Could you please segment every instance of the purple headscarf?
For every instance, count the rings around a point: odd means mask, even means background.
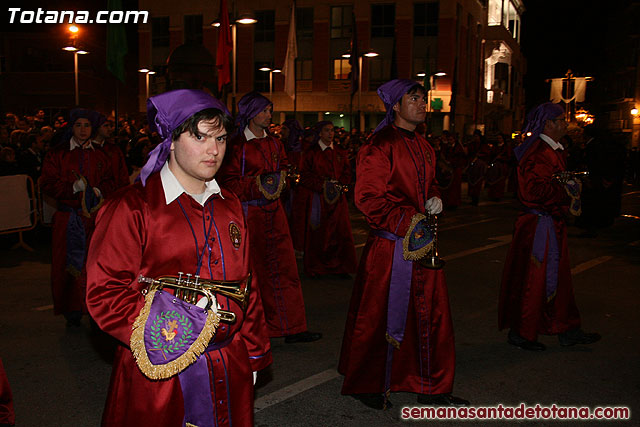
[[[107,120],[106,116],[96,111],[91,111],[90,114],[90,120],[93,128],[97,131],[98,128],[104,124]]]
[[[378,125],[374,131],[374,134],[384,127],[390,124],[394,121],[394,115],[393,106],[407,93],[414,87],[417,86],[423,87],[420,84],[412,80],[406,79],[394,79],[380,86],[377,90],[377,92],[384,104],[387,112],[385,117],[382,122]]]
[[[92,129],[90,138],[94,136],[98,128],[95,126],[93,116],[99,113],[88,109],[80,108],[76,108],[70,111],[68,126],[64,133],[64,135],[61,140],[62,141],[66,142],[70,141],[73,135],[73,127],[75,123],[78,119],[85,119],[89,120],[92,126]]]
[[[254,91],[248,93],[241,98],[238,103],[238,113],[236,120],[237,132],[243,132],[251,119],[264,110],[267,106],[272,105],[271,101],[258,92]]]
[[[316,136],[314,142],[316,142],[317,143],[320,139],[320,133],[325,126],[328,125],[333,125],[333,121],[328,121],[324,120],[326,121],[321,121],[315,124],[314,128],[313,128],[316,134]]]
[[[514,149],[514,152],[518,161],[523,157],[526,152],[543,131],[547,120],[553,119],[565,113],[564,109],[558,104],[548,102],[539,105],[529,112],[527,116],[527,123],[523,131],[523,134],[532,133],[524,141],[524,142]]]
[[[282,124],[289,129],[289,134],[286,147],[288,151],[299,152],[302,148],[300,139],[301,139],[304,132],[299,123],[296,119],[288,119]]]
[[[149,124],[152,131],[156,131],[163,140],[150,154],[140,173],[140,178],[144,187],[148,177],[161,169],[169,156],[172,139],[172,132],[193,115],[206,109],[215,108],[230,116],[228,109],[222,102],[199,90],[182,89],[167,92],[147,99],[147,112]]]

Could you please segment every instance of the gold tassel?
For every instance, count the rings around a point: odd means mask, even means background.
[[[395,349],[399,350],[400,348],[400,344],[397,340],[390,336],[388,332],[386,332],[385,336],[388,343],[390,343]]]

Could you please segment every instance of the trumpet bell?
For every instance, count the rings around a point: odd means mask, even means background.
[[[424,267],[430,269],[438,270],[443,268],[445,264],[445,260],[437,256],[433,256],[427,255],[418,261],[419,264]]]

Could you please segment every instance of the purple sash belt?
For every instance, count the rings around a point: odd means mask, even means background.
[[[555,226],[552,216],[547,212],[529,208],[524,210],[524,212],[530,214],[538,215],[538,220],[535,232],[532,251],[532,256],[541,264],[545,258],[545,253],[548,243],[548,248],[546,270],[546,291],[547,301],[551,300],[555,295],[557,290],[560,253],[557,240]]]
[[[211,391],[209,373],[206,353],[223,348],[232,341],[233,335],[220,343],[210,343],[205,352],[194,363],[178,374],[183,396],[184,404],[184,412],[183,427],[188,422],[199,427],[213,427],[216,425],[214,408],[211,398]]]
[[[389,343],[388,345],[385,378],[385,397],[388,397],[390,390],[390,383],[392,360],[393,352],[394,348],[399,349],[400,343],[403,341],[410,296],[413,262],[405,260],[403,256],[403,238],[387,231],[379,230],[372,230],[373,235],[396,242],[395,243],[388,300],[387,317],[386,338]]]
[[[248,206],[250,206],[259,207],[268,205],[277,201],[277,199],[275,200],[268,200],[264,198],[259,198],[261,199],[257,199],[241,202],[245,216],[246,217],[248,213]]]
[[[321,197],[319,193],[314,192],[313,194],[311,206],[310,221],[312,228],[317,228],[320,224],[321,220],[322,208]]]
[[[73,275],[77,277],[83,269],[86,251],[86,234],[84,224],[79,213],[80,209],[76,209],[67,205],[61,204],[57,207],[59,211],[70,213],[66,227],[66,269]]]

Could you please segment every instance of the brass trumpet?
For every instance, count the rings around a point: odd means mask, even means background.
[[[426,212],[427,221],[433,233],[434,237],[433,245],[431,251],[422,258],[418,260],[418,263],[424,267],[430,269],[439,269],[443,268],[445,264],[445,260],[439,257],[438,250],[438,220],[437,215],[433,215]]]
[[[585,178],[589,176],[589,171],[562,171],[556,173],[551,176],[558,181],[563,184],[567,183],[569,180]]]
[[[143,293],[153,290],[167,288],[173,289],[176,297],[192,304],[196,304],[198,299],[198,294],[205,296],[208,300],[207,305],[204,309],[209,309],[215,300],[215,295],[222,295],[231,298],[239,304],[244,311],[248,305],[251,277],[250,273],[245,279],[237,281],[227,281],[202,279],[197,275],[185,274],[179,271],[178,276],[161,276],[156,279],[151,278],[140,275],[137,282],[149,284],[149,286]],[[222,310],[216,310],[222,321],[229,323],[235,323],[236,319],[236,314],[230,311]]]

